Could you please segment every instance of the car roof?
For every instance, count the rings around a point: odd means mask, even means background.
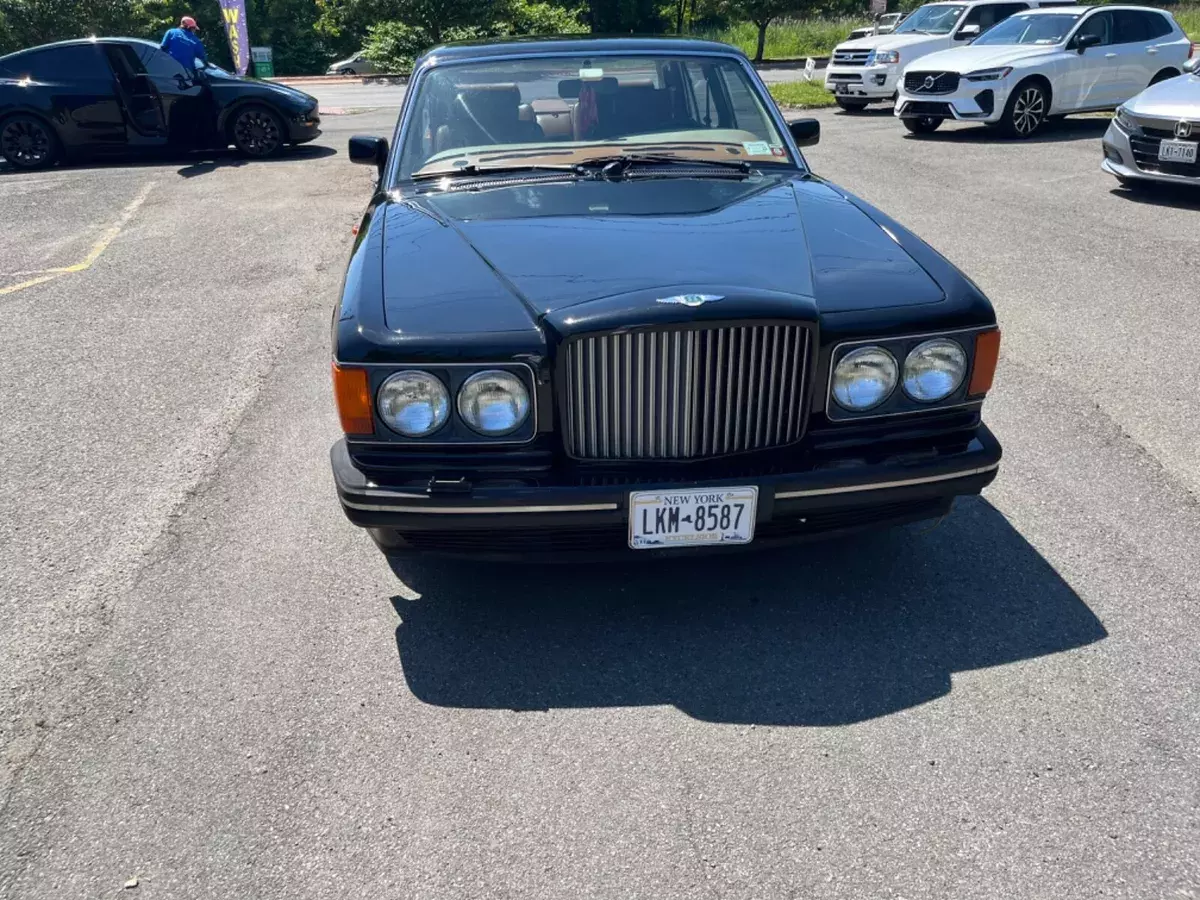
[[[430,49],[418,59],[414,67],[470,60],[483,60],[527,54],[532,55],[558,54],[567,55],[586,55],[592,53],[626,53],[647,55],[681,53],[705,53],[715,55],[746,57],[739,48],[721,42],[682,37],[661,36],[651,37],[616,37],[566,36],[502,38],[487,40],[446,44]]]
[[[1,57],[0,60],[7,59],[35,51],[41,51],[54,48],[88,44],[140,44],[158,49],[158,44],[144,39],[128,37],[89,37],[83,38],[66,40],[22,49]]]

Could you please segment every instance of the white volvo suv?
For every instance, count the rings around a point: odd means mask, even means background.
[[[959,0],[959,2],[937,2],[923,5],[906,18],[888,35],[874,35],[846,41],[836,46],[826,70],[825,85],[843,109],[857,112],[873,102],[889,102],[894,99],[903,67],[931,53],[966,44],[994,25],[1019,12],[1046,6],[1072,6],[1077,0]]]
[[[926,133],[936,130],[946,118],[984,122],[1021,139],[1031,136],[1050,118],[1077,112],[1113,109],[1151,85],[1180,74],[1194,47],[1170,14],[1155,8],[1128,6],[1046,8],[1017,14],[983,34],[970,45],[929,55],[905,67],[894,112],[911,132]]]

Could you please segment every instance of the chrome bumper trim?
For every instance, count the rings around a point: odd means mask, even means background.
[[[914,486],[963,478],[986,473],[998,469],[999,462],[989,465],[956,472],[910,479],[835,487],[779,492],[775,493],[775,499],[780,500],[829,495]]]
[[[351,508],[368,511],[433,514],[502,514],[607,511],[614,511],[618,509],[618,503],[607,503],[560,505],[518,506],[489,506],[449,507],[384,505],[359,503],[343,499],[344,505]]]

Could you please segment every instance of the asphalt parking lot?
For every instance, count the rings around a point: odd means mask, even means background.
[[[0,169],[0,504],[0,890],[15,898],[145,897],[557,897],[1182,898],[1200,896],[1200,552],[1200,381],[1194,348],[1200,331],[1200,198],[1168,191],[1132,196],[1099,170],[1102,119],[1071,120],[1029,144],[1007,143],[978,128],[948,127],[931,139],[910,138],[889,114],[820,113],[824,138],[808,155],[815,170],[885,209],[963,267],[994,300],[1005,335],[1001,367],[984,416],[1006,447],[998,481],[942,523],[783,553],[646,566],[531,569],[404,563],[393,568],[339,512],[325,454],[338,433],[328,385],[329,317],[371,174],[345,160],[351,133],[391,134],[394,107],[326,117],[320,141],[273,162],[243,163],[231,156],[22,174]],[[365,96],[321,101],[353,110],[379,101]]]

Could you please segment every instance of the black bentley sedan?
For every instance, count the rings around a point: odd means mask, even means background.
[[[332,328],[334,393],[345,437],[331,448],[333,475],[344,512],[384,549],[505,558],[647,551],[659,555],[780,543],[944,516],[957,496],[976,494],[995,477],[1002,451],[980,416],[998,358],[1000,335],[991,303],[967,277],[897,221],[811,172],[799,150],[820,136],[815,119],[786,123],[743,54],[723,44],[673,39],[559,39],[437,48],[417,63],[391,146],[384,138],[352,138],[351,159],[378,167],[378,186],[359,228]]]
[[[232,145],[249,157],[268,157],[285,145],[307,142],[320,135],[317,100],[291,87],[237,77],[211,64],[197,71],[187,69],[153,43],[129,38],[97,38],[46,45],[0,57],[0,153],[14,167],[26,169],[45,167],[61,159],[121,155],[164,148],[173,150],[220,149]]]

